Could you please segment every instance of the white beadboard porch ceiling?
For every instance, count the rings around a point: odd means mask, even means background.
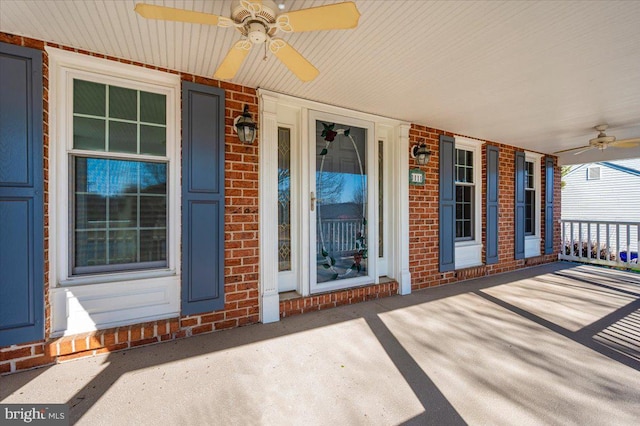
[[[320,76],[310,83],[302,83],[274,57],[255,47],[232,82],[403,120],[481,139],[501,142],[544,153],[585,145],[596,135],[593,125],[609,123],[608,134],[619,138],[640,137],[640,1],[463,1],[355,0],[361,16],[357,29],[280,35],[320,70]],[[132,11],[138,0],[0,0],[0,31],[22,35],[203,76],[212,76],[239,33],[232,29],[143,19]],[[144,0],[149,3],[229,16],[231,1],[178,0]],[[565,155],[560,159],[566,163],[640,157],[640,149],[610,148],[604,151],[593,150],[580,155]],[[314,0],[283,0],[288,11],[338,2]]]

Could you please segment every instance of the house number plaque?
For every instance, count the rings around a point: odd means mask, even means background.
[[[410,169],[409,172],[409,184],[412,185],[422,186],[425,185],[425,172],[420,169]]]

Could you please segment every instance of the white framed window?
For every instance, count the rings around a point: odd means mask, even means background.
[[[600,180],[601,170],[600,166],[591,166],[587,168],[587,180]]]
[[[539,256],[541,252],[540,246],[541,242],[541,233],[540,212],[542,211],[541,200],[541,164],[542,154],[530,152],[525,152],[525,257]]]
[[[456,269],[460,269],[473,266],[482,265],[482,231],[481,227],[482,197],[482,141],[456,136],[455,141],[455,188],[456,194],[455,241],[455,261]]]
[[[74,76],[72,86],[73,96],[73,133],[68,165],[70,210],[68,214],[70,221],[70,240],[68,250],[71,277],[117,271],[131,271],[167,268],[168,221],[173,219],[168,214],[168,192],[167,181],[170,159],[167,154],[166,95],[90,81]]]
[[[536,210],[538,207],[536,203],[536,194],[537,194],[535,182],[535,164],[531,161],[525,161],[525,236],[535,235],[535,225],[537,217]]]
[[[50,106],[51,160],[49,178],[52,210],[51,237],[56,249],[51,252],[52,317],[53,335],[70,334],[179,315],[179,243],[180,229],[179,106],[180,80],[178,76],[47,47],[50,67]]]
[[[455,220],[456,226],[456,241],[465,241],[474,239],[474,235],[475,211],[477,208],[475,201],[476,186],[477,180],[474,175],[474,161],[475,151],[471,149],[465,149],[461,147],[455,149],[455,180],[456,202],[456,216]]]

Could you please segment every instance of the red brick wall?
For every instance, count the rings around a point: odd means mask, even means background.
[[[289,300],[284,300],[280,302],[280,317],[283,318],[304,313],[332,308],[339,306],[357,303],[391,296],[398,293],[398,283],[394,280],[389,282],[361,287],[342,290],[305,297],[294,298]]]
[[[409,149],[418,143],[426,143],[428,148],[433,153],[429,162],[426,166],[418,166],[414,159],[410,158],[409,168],[419,168],[425,172],[425,186],[409,186],[409,264],[411,275],[412,289],[416,290],[437,285],[451,281],[452,273],[442,275],[438,272],[439,264],[438,224],[439,198],[439,174],[438,170],[439,158],[439,135],[444,134],[452,136],[452,134],[418,125],[412,125],[409,134]]]
[[[557,254],[519,260],[514,260],[514,245],[515,165],[515,147],[488,141],[482,149],[482,180],[483,184],[482,197],[482,244],[486,244],[486,178],[486,144],[499,147],[500,168],[499,173],[499,260],[497,264],[480,266],[443,273],[439,272],[438,222],[439,206],[438,202],[439,184],[439,135],[454,136],[450,132],[413,124],[410,129],[409,138],[410,147],[418,143],[426,143],[433,154],[427,166],[419,166],[411,158],[409,168],[419,167],[426,173],[424,186],[410,186],[409,193],[410,216],[409,225],[409,259],[412,282],[412,289],[416,290],[482,276],[510,271],[522,267],[553,261],[557,259]],[[560,169],[555,167],[555,194],[554,217],[556,229],[554,247],[559,249],[560,235],[558,221],[560,217]],[[543,175],[541,201],[545,198],[544,185],[544,167],[539,172]],[[542,228],[541,253],[544,253],[544,225]],[[542,210],[540,221],[544,224],[545,218]]]
[[[255,323],[259,321],[258,302],[258,159],[259,139],[251,146],[240,143],[233,130],[233,119],[242,113],[245,104],[249,105],[249,110],[257,120],[258,103],[255,89],[125,60],[0,32],[0,42],[35,48],[43,51],[44,160],[45,178],[45,247],[45,341],[0,348],[0,374],[52,363],[58,361],[147,344]],[[45,45],[92,56],[176,74],[183,80],[223,88],[225,92],[225,152],[225,308],[219,311],[104,330],[56,339],[50,338],[51,311],[49,297],[49,251],[52,246],[49,236],[49,196],[48,192],[49,150],[50,142],[48,125],[49,105],[48,56],[44,50]]]

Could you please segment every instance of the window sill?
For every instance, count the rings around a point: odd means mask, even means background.
[[[50,296],[52,307],[52,335],[65,335],[83,333],[128,324],[132,324],[180,315],[180,280],[175,271],[150,271],[145,274],[115,274],[109,277],[112,281],[107,283],[104,276],[72,280],[74,285],[59,286],[51,289]]]
[[[469,247],[480,246],[481,248],[482,244],[481,243],[476,241],[477,240],[469,240],[467,241],[459,241],[455,242],[455,247]]]
[[[541,255],[541,248],[540,250],[541,239],[535,235],[530,236],[525,236],[525,258],[535,257]]]
[[[84,285],[108,283],[142,280],[175,276],[177,275],[175,270],[171,269],[163,269],[157,270],[142,271],[127,271],[116,273],[69,277],[68,279],[60,280],[57,287],[67,287],[79,285]]]
[[[482,265],[482,244],[475,241],[463,241],[461,242],[456,242],[455,247],[455,266],[456,270],[476,266]]]

